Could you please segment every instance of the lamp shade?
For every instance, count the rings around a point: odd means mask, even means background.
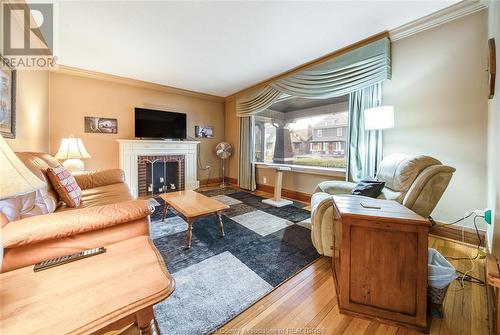
[[[56,159],[64,159],[62,160],[71,159],[82,159],[91,157],[84,147],[82,140],[71,135],[69,138],[63,138],[60,146],[58,151],[55,156]]]
[[[17,196],[33,192],[45,186],[45,183],[37,177],[24,165],[10,148],[1,135],[0,137],[0,200]]]
[[[393,106],[380,106],[364,110],[364,122],[366,130],[374,130],[385,129],[394,127],[394,110]]]

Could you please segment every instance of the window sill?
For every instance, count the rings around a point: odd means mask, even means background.
[[[285,164],[269,163],[258,162],[254,162],[254,165],[258,168],[269,168],[274,166],[279,167],[286,167],[291,168],[291,172],[295,172],[308,174],[312,174],[326,176],[340,177],[345,178],[346,174],[346,170],[342,168],[329,168],[309,166],[305,166]]]

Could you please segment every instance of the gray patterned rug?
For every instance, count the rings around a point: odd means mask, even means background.
[[[151,232],[154,243],[162,255],[168,268],[176,281],[176,289],[172,296],[154,307],[156,320],[163,335],[177,334],[188,335],[209,334],[247,308],[274,288],[319,257],[311,242],[309,224],[310,212],[303,209],[303,205],[295,203],[286,207],[277,208],[261,203],[262,197],[230,188],[206,191],[202,193],[229,205],[230,209],[224,211],[223,218],[226,237],[220,238],[218,234],[218,226],[214,216],[199,219],[193,223],[192,249],[184,250],[185,233],[187,229],[187,222],[176,213],[169,212],[165,222],[160,221],[164,202],[157,197],[158,205],[152,217]]]

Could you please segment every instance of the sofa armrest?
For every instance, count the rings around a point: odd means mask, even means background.
[[[123,170],[119,169],[110,169],[106,170],[88,173],[74,175],[77,183],[83,190],[92,188],[124,182],[124,174]]]
[[[146,200],[133,200],[113,204],[59,212],[31,217],[11,222],[2,228],[2,236],[4,248],[15,248],[48,240],[67,237],[116,225],[148,217],[152,213],[154,209],[150,203]]]

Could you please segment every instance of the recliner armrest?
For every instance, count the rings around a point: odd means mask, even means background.
[[[59,212],[31,217],[11,222],[2,228],[2,238],[4,248],[15,248],[52,239],[57,239],[67,237],[116,225],[123,223],[142,219],[147,217],[155,210],[147,200],[132,200],[113,204]]]
[[[88,173],[74,175],[77,183],[82,190],[119,183],[124,182],[124,174],[123,170],[119,169],[110,169],[106,170]]]
[[[332,195],[341,194],[351,194],[351,191],[355,188],[356,184],[356,183],[344,181],[325,181],[320,183],[319,183],[314,193],[320,192],[324,192]]]

